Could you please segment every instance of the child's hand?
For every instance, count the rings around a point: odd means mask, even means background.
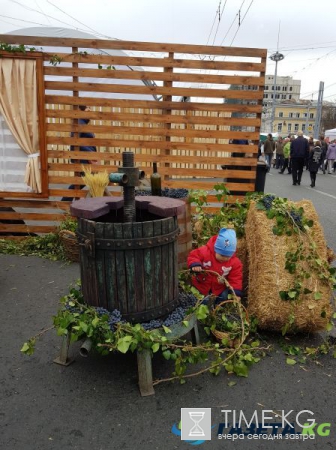
[[[194,272],[199,272],[203,271],[203,270],[201,266],[195,266],[190,269]]]

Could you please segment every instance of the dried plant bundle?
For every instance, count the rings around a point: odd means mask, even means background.
[[[82,165],[82,171],[84,172],[84,176],[82,178],[85,184],[89,189],[90,197],[100,197],[104,196],[104,192],[109,183],[109,177],[107,172],[105,170],[104,172],[92,173],[91,166],[86,167]]]

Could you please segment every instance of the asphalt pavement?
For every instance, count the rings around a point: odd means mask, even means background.
[[[0,351],[0,421],[1,425],[0,450],[127,450],[188,449],[198,444],[205,449],[278,449],[331,450],[336,448],[335,399],[335,378],[336,360],[329,355],[303,365],[299,364],[292,366],[286,364],[286,356],[279,346],[280,335],[268,335],[266,339],[274,345],[274,350],[251,369],[248,378],[236,377],[223,372],[217,377],[207,373],[190,379],[183,385],[176,383],[162,383],[155,387],[155,395],[141,398],[137,383],[136,355],[111,355],[103,357],[90,353],[88,358],[79,357],[78,344],[73,344],[70,350],[75,362],[67,367],[54,364],[53,360],[59,353],[61,340],[53,330],[44,335],[38,343],[34,355],[29,357],[20,353],[23,342],[52,323],[52,317],[58,309],[60,297],[67,293],[70,285],[79,278],[79,265],[54,262],[34,257],[0,255],[0,300],[1,304],[0,323],[1,330]],[[328,245],[336,251],[336,176],[319,174],[314,189],[310,188],[308,172],[304,173],[301,186],[292,186],[291,175],[279,175],[274,168],[267,174],[265,191],[296,200],[304,198],[313,200],[325,230]],[[217,439],[218,424],[225,422],[225,413],[231,421],[231,414],[221,410],[236,411],[238,416],[242,411],[247,420],[260,423],[264,413],[266,423],[274,419],[274,415],[266,410],[284,412],[290,422],[296,424],[303,418],[312,417],[316,420],[315,435],[303,440],[303,435],[288,433],[290,437],[268,434],[245,434],[233,440],[227,427],[222,430],[225,438]],[[182,442],[177,432],[182,408],[211,408],[212,441]],[[172,363],[156,355],[153,361],[154,379],[169,376],[172,371]],[[321,335],[289,337],[288,343],[312,346],[322,342]]]

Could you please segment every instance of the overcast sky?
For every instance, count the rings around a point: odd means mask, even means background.
[[[20,28],[36,26],[57,26],[77,29],[98,35],[127,40],[219,45],[245,47],[267,48],[269,56],[278,49],[286,58],[278,64],[278,76],[291,76],[302,81],[301,90],[301,97],[307,99],[317,99],[320,80],[324,82],[324,100],[336,101],[336,2],[332,0],[311,1],[307,0],[159,0],[0,0],[0,34]],[[275,65],[268,57],[266,73],[274,75]]]

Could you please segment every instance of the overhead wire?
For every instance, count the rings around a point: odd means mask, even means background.
[[[12,19],[18,21],[24,22],[25,23],[29,23],[42,26],[48,26],[48,24],[45,24],[32,21],[22,19],[18,19],[14,17],[9,16],[0,14],[0,18],[1,17]]]
[[[251,0],[251,1],[243,17],[240,22],[240,16],[239,17],[239,24],[235,34],[233,37],[231,42],[229,46],[233,46],[232,45],[244,20],[246,16],[254,1],[255,0]],[[239,9],[239,14],[240,14],[240,10]]]
[[[27,6],[21,3],[16,0],[8,0],[11,2],[17,4],[23,8],[30,11],[37,13],[44,16],[49,22],[49,27],[50,26],[50,22],[48,18],[50,18],[58,22],[68,26],[73,27],[73,25],[67,22],[65,22],[54,17],[39,11],[37,9],[30,7]],[[80,31],[85,31],[85,30],[74,27],[75,28]],[[48,25],[40,24],[47,27]]]
[[[37,0],[35,0],[36,7],[37,6],[40,10],[41,12],[46,18],[50,24],[51,26],[51,21],[49,19],[47,14],[45,13],[44,12],[38,3]]]
[[[115,39],[115,38],[103,34],[98,32],[98,31],[80,21],[74,17],[67,13],[49,0],[47,0],[47,4],[48,3],[72,19],[85,27],[95,33],[95,35],[100,36],[111,39]]]
[[[219,15],[218,22],[215,34],[213,40],[213,44],[214,46],[215,42],[219,28],[220,23],[223,16],[223,14],[225,9],[226,3],[227,5],[227,0],[225,0],[225,2],[221,11],[220,12],[220,8],[221,0],[218,7],[218,13]]]

